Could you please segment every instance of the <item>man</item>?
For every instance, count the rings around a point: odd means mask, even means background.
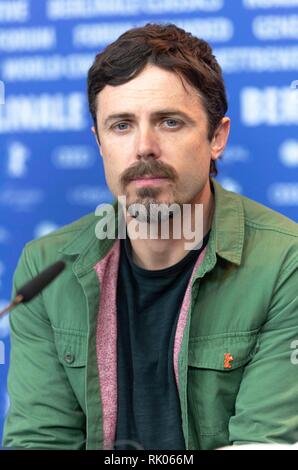
[[[247,198],[225,190],[212,178],[217,174],[216,162],[226,146],[230,127],[225,90],[220,68],[208,44],[173,25],[148,25],[127,31],[97,56],[88,74],[88,98],[94,124],[93,131],[102,156],[107,183],[115,198],[125,197],[116,213],[117,218],[126,222],[123,238],[115,223],[114,236],[104,236],[111,228],[112,210],[107,218],[89,215],[47,236],[26,245],[15,275],[15,289],[58,258],[65,260],[66,268],[58,279],[29,304],[20,306],[11,314],[11,362],[9,376],[10,409],[4,430],[4,445],[12,448],[81,449],[209,449],[244,443],[295,443],[298,439],[298,367],[291,358],[298,338],[297,259],[297,223]],[[201,234],[191,247],[187,246],[189,232]],[[157,236],[135,236],[139,228],[146,235],[153,226]],[[162,224],[169,223],[169,237],[162,238]],[[191,230],[174,236],[187,221]],[[203,218],[197,217],[196,207],[201,207]]]

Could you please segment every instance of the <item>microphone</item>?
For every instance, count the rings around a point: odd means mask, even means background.
[[[61,260],[59,260],[48,267],[41,272],[31,280],[25,284],[18,290],[14,299],[5,309],[0,312],[0,318],[8,311],[16,307],[18,304],[27,302],[37,295],[63,271],[65,267],[65,263]]]

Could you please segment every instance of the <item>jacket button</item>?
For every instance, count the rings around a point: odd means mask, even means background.
[[[75,358],[74,354],[73,354],[69,352],[65,354],[64,357],[65,362],[69,364],[73,363]]]

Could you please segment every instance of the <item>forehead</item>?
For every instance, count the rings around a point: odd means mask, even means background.
[[[176,73],[165,70],[153,65],[147,65],[141,73],[133,79],[121,85],[116,86],[106,85],[103,89],[97,96],[97,111],[100,117],[104,117],[107,113],[116,112],[140,112],[144,111],[148,113],[156,111],[161,107],[175,107],[193,116],[196,114],[200,117],[205,114],[203,106],[197,90],[182,79]]]

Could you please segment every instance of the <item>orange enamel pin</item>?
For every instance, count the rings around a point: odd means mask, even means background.
[[[229,363],[235,359],[231,356],[231,354],[230,353],[226,353],[225,355],[224,353],[224,368],[229,369],[233,366]]]

